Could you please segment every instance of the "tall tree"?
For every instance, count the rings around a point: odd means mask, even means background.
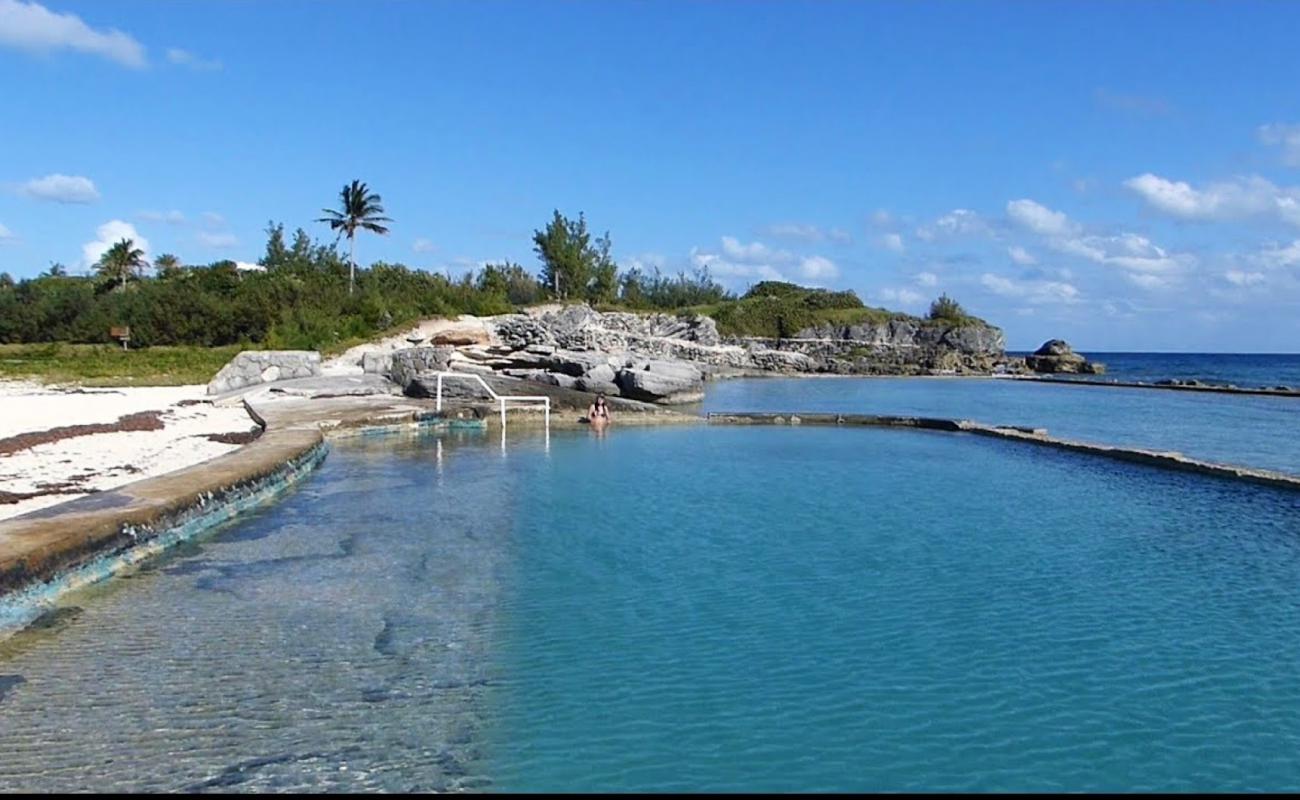
[[[125,238],[110,247],[101,257],[97,265],[97,274],[118,284],[117,289],[124,292],[128,280],[138,277],[140,271],[149,266],[142,249],[136,248],[133,240]]]
[[[608,235],[593,240],[588,230],[584,215],[580,213],[578,220],[570,220],[556,210],[545,229],[534,231],[534,249],[543,265],[542,282],[553,296],[558,299],[573,297],[599,301],[612,299],[617,286],[616,267],[610,254],[610,241]]]
[[[179,257],[170,253],[165,253],[158,256],[154,261],[154,265],[158,277],[162,279],[170,279],[175,277],[181,273],[182,267],[182,263]]]
[[[387,234],[389,229],[381,223],[393,222],[390,218],[385,217],[380,195],[369,191],[366,184],[354,179],[349,185],[345,185],[340,192],[341,210],[323,209],[326,216],[315,221],[328,223],[332,230],[337,231],[339,236],[346,235],[349,240],[349,294],[353,293],[355,281],[355,261],[354,257],[355,235],[358,230],[367,230],[381,235]]]

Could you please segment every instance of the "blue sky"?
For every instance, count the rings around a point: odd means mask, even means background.
[[[530,235],[557,208],[611,233],[619,263],[679,270],[703,266],[736,290],[769,276],[857,291],[868,303],[916,312],[942,291],[1004,328],[1013,348],[1060,336],[1082,349],[1300,352],[1300,4],[1278,2],[633,2],[488,2],[203,0],[0,0],[0,272],[33,276],[57,261],[81,271],[109,241],[128,234],[189,263],[259,258],[268,219],[330,237],[313,221],[347,181],[359,177],[381,193],[394,224],[391,236],[360,238],[357,257],[458,273],[505,257],[535,268]]]

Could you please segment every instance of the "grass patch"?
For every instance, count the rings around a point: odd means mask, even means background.
[[[192,346],[162,346],[123,351],[121,346],[53,343],[49,344],[0,344],[0,378],[35,380],[48,383],[67,383],[88,386],[165,386],[207,383],[218,370],[245,347],[238,345],[212,348]]]

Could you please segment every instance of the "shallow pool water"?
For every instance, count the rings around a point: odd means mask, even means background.
[[[875,429],[695,427],[520,435],[394,436],[339,443],[316,475],[282,501],[137,573],[68,599],[71,610],[0,647],[0,789],[487,789],[491,790],[1300,789],[1300,500],[1293,494],[956,434]]]
[[[1179,451],[1196,458],[1300,474],[1300,398],[1183,392],[1163,390],[1059,385],[1000,379],[958,378],[845,378],[799,379],[766,378],[715,382],[710,386],[700,411],[739,411],[824,412],[913,415],[971,419],[985,423],[1045,427],[1052,435],[1106,444]]]

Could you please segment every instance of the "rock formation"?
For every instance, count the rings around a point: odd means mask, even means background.
[[[1088,361],[1085,357],[1074,352],[1069,344],[1063,340],[1053,339],[1046,342],[1032,354],[1025,358],[1026,366],[1034,372],[1051,374],[1062,373],[1103,374],[1105,369],[1102,363]]]
[[[1006,361],[1002,331],[980,323],[948,324],[909,318],[848,325],[819,325],[788,339],[730,338],[721,335],[714,320],[703,315],[642,314],[598,311],[580,304],[532,308],[525,312],[475,320],[463,317],[428,337],[436,346],[398,348],[396,343],[347,355],[367,372],[389,376],[409,394],[427,393],[432,385],[421,376],[441,370],[502,374],[561,387],[661,403],[696,403],[703,395],[703,381],[712,376],[761,373],[916,374],[987,374]]]

